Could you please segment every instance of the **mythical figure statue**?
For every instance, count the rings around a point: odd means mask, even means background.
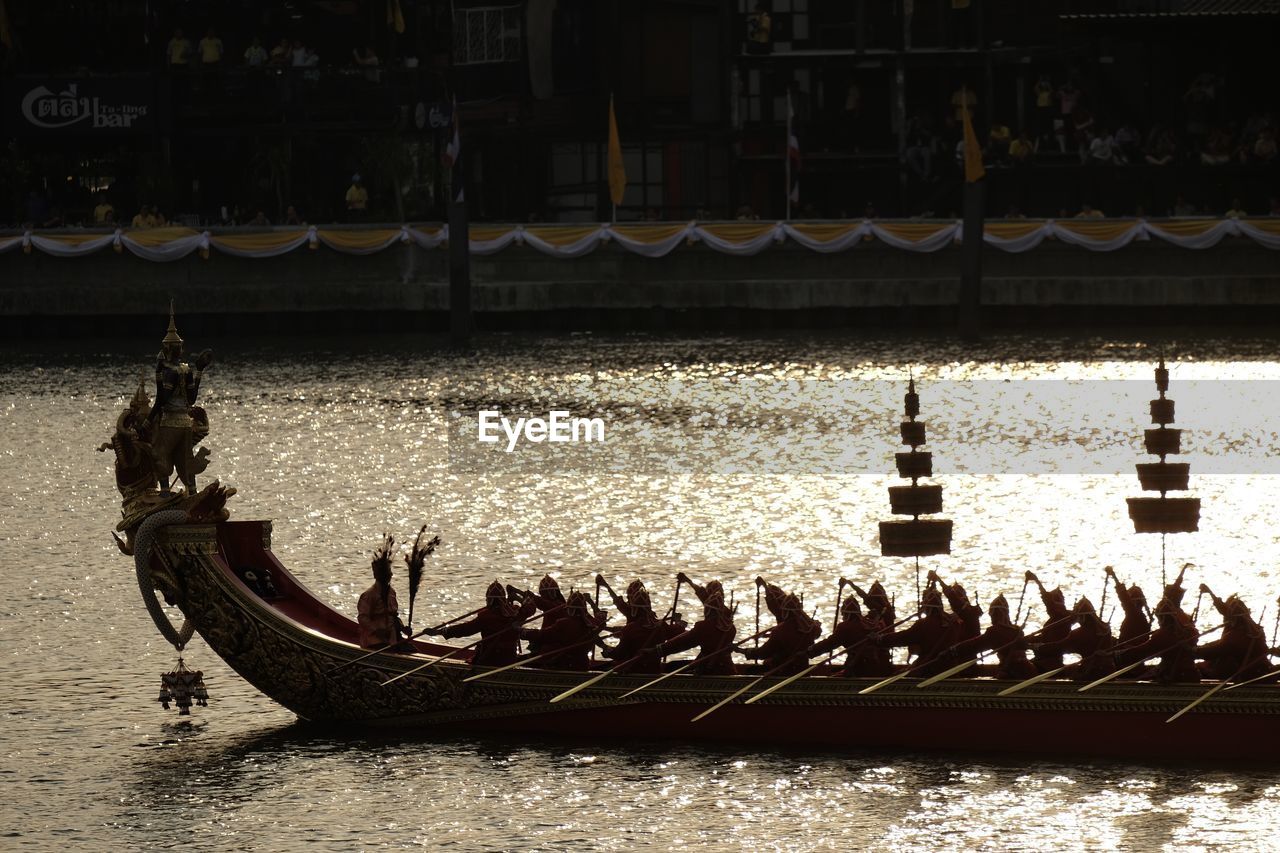
[[[204,410],[195,405],[202,373],[212,360],[211,352],[207,349],[198,354],[193,366],[182,361],[183,340],[178,334],[171,304],[169,325],[156,366],[156,401],[148,419],[153,425],[152,450],[157,478],[164,493],[170,490],[170,475],[175,472],[184,485],[188,496],[196,494],[195,475],[202,472],[207,465],[208,449],[203,448],[193,456],[193,447],[208,434],[208,418]]]

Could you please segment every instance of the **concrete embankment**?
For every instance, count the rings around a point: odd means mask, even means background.
[[[477,329],[613,329],[951,326],[959,297],[960,252],[956,246],[924,255],[869,242],[844,253],[824,255],[793,245],[774,246],[753,257],[728,256],[699,245],[680,247],[662,259],[643,258],[610,244],[576,260],[552,258],[526,247],[512,247],[494,255],[472,258],[473,310]],[[13,252],[0,256],[0,321],[7,336],[96,334],[150,328],[172,296],[191,327],[223,331],[311,331],[393,323],[429,331],[448,330],[448,252],[403,245],[367,257],[346,255],[326,249],[300,250],[272,259],[243,259],[215,253],[161,264],[110,252],[69,259]],[[1272,323],[1280,320],[1280,254],[1243,239],[1230,239],[1209,250],[1188,250],[1156,242],[1136,243],[1114,252],[1097,252],[1049,242],[1021,255],[986,248],[983,259],[982,314],[988,326],[1093,325],[1175,322]]]

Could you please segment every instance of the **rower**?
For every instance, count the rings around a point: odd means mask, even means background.
[[[544,574],[539,583],[537,594],[530,594],[537,611],[545,613],[540,628],[544,630],[549,628],[555,623],[566,616],[566,609],[560,605],[565,605],[566,600],[556,580],[548,574]]]
[[[1064,666],[1062,653],[1052,651],[1054,644],[1066,639],[1070,633],[1072,611],[1065,605],[1065,596],[1059,586],[1049,591],[1033,572],[1027,571],[1025,576],[1027,580],[1035,581],[1040,591],[1042,602],[1046,612],[1046,622],[1037,634],[1045,642],[1036,649],[1034,661],[1036,667],[1041,673]]]
[[[617,595],[602,575],[597,575],[597,584],[604,587],[611,597],[617,609],[626,618],[626,624],[617,635],[617,645],[604,649],[603,658],[624,661],[640,656],[626,668],[628,672],[645,674],[661,672],[661,657],[654,648],[658,644],[679,634],[686,627],[682,621],[659,620],[652,609],[650,596],[642,582],[637,579],[628,585],[625,599]]]
[[[757,577],[756,584],[765,588],[765,597],[768,608],[775,618],[776,624],[768,639],[758,649],[742,650],[743,655],[749,659],[764,660],[767,670],[782,676],[794,674],[808,666],[808,657],[803,654],[814,644],[821,632],[821,627],[803,611],[803,607],[795,595],[765,581],[763,577]]]
[[[472,659],[473,665],[500,667],[514,663],[518,656],[518,626],[533,615],[536,608],[531,596],[527,596],[518,606],[507,598],[502,584],[495,579],[486,590],[486,605],[475,618],[437,630],[425,630],[424,635],[451,638],[470,636],[478,633],[482,638]]]
[[[963,627],[962,636],[965,640],[977,637],[982,634],[981,619],[983,612],[979,606],[971,603],[963,586],[958,582],[947,585],[932,569],[928,575],[930,582],[936,582],[939,586],[949,605],[953,614],[960,620]]]
[[[893,669],[886,649],[879,648],[870,640],[879,629],[878,625],[863,617],[857,598],[850,596],[841,605],[841,622],[836,626],[831,635],[809,649],[808,658],[820,657],[841,648],[848,650],[843,667],[836,675],[845,677],[881,677],[891,674]]]
[[[879,624],[881,628],[887,629],[896,623],[896,616],[895,609],[885,589],[879,581],[874,581],[869,590],[865,592],[855,584],[849,584],[854,592],[862,599],[862,603],[867,612],[866,618],[874,624]]]
[[[1081,597],[1073,609],[1073,621],[1078,625],[1064,639],[1042,644],[1036,653],[1043,651],[1046,657],[1068,654],[1077,654],[1081,660],[1067,667],[1063,676],[1091,682],[1116,670],[1114,652],[1115,642],[1109,626],[1099,618],[1093,605],[1087,597]]]
[[[682,571],[678,575],[679,582],[688,583],[704,606],[703,618],[688,630],[662,643],[658,649],[659,655],[666,656],[699,647],[698,658],[706,658],[693,668],[693,673],[706,675],[731,675],[736,673],[736,667],[732,659],[732,652],[722,650],[732,646],[737,631],[731,613],[724,601],[723,588],[719,581],[713,580],[704,587],[693,582]]]
[[[878,638],[875,642],[882,647],[889,648],[905,646],[919,648],[919,653],[914,662],[921,676],[933,674],[946,666],[946,658],[942,655],[960,641],[962,626],[958,618],[944,611],[942,597],[936,588],[930,587],[922,595],[921,618],[909,627]]]
[[[1011,622],[1007,599],[1001,594],[992,600],[988,608],[991,624],[989,628],[979,636],[967,639],[948,652],[948,656],[956,660],[968,660],[985,651],[995,651],[998,663],[994,677],[1005,679],[1026,679],[1036,675],[1036,669],[1027,659],[1028,644],[1020,627]]]
[[[1216,596],[1206,584],[1200,584],[1200,593],[1209,595],[1224,620],[1221,639],[1197,647],[1195,657],[1204,661],[1198,666],[1204,677],[1219,680],[1246,680],[1263,675],[1270,670],[1265,630],[1252,619],[1248,606],[1234,594],[1224,601]]]
[[[538,668],[578,671],[586,671],[589,667],[589,654],[608,618],[601,612],[591,613],[589,609],[591,600],[580,591],[572,591],[566,600],[563,618],[558,619],[548,628],[536,630],[528,637],[531,650],[536,650],[540,659],[537,664]]]
[[[1160,661],[1153,673],[1155,680],[1165,683],[1199,682],[1201,676],[1195,663],[1196,651],[1195,645],[1196,631],[1189,618],[1167,599],[1162,599],[1157,605],[1155,613],[1157,625],[1145,642],[1131,649],[1117,653],[1116,663],[1121,666],[1138,662],[1159,655]]]
[[[1151,615],[1144,593],[1136,584],[1126,587],[1117,577],[1113,569],[1109,565],[1106,569],[1106,574],[1114,583],[1117,598],[1124,614],[1117,643],[1123,645],[1148,634],[1151,628]]]

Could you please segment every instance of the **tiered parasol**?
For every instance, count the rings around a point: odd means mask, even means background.
[[[1180,454],[1181,429],[1168,428],[1174,421],[1174,400],[1166,398],[1169,382],[1169,374],[1162,357],[1155,371],[1155,377],[1159,398],[1149,402],[1152,421],[1158,427],[1145,430],[1145,446],[1147,453],[1161,457],[1158,462],[1136,464],[1136,469],[1142,488],[1147,491],[1160,493],[1160,497],[1140,497],[1127,499],[1129,513],[1137,533],[1160,533],[1162,537],[1162,577],[1164,573],[1165,534],[1197,532],[1201,499],[1192,497],[1168,497],[1167,492],[1187,491],[1189,487],[1189,463],[1166,462],[1166,456]]]
[[[919,557],[950,553],[952,521],[945,519],[924,519],[920,516],[942,512],[942,485],[921,485],[918,479],[932,477],[932,453],[918,449],[926,442],[926,423],[915,420],[921,411],[913,377],[904,398],[906,419],[900,425],[902,443],[910,447],[909,451],[895,453],[898,476],[911,479],[911,485],[889,486],[891,510],[894,514],[911,516],[911,520],[899,519],[881,522],[879,527],[882,556],[916,557],[917,584],[919,588]]]

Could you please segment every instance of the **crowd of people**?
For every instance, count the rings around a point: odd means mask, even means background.
[[[260,36],[254,36],[242,52],[234,52],[228,57],[226,46],[213,27],[209,27],[202,38],[194,43],[181,28],[176,28],[165,46],[164,58],[166,67],[173,72],[203,72],[211,74],[236,66],[250,70],[261,70],[271,68],[315,69],[321,65],[321,58],[316,48],[297,38],[282,37],[268,50]],[[373,45],[366,45],[352,50],[349,58],[332,64],[345,65],[360,72],[361,76],[374,84],[381,79],[381,62]]]
[[[671,609],[659,618],[644,583],[636,579],[619,595],[602,575],[596,575],[596,598],[575,589],[566,597],[553,577],[544,575],[536,592],[492,581],[481,609],[416,634],[448,639],[479,636],[471,664],[495,667],[514,665],[585,672],[592,669],[592,650],[601,649],[603,662],[593,666],[634,673],[659,673],[677,668],[703,675],[729,675],[746,671],[785,676],[811,671],[811,665],[843,656],[828,672],[837,677],[881,678],[901,673],[925,678],[964,669],[969,674],[1023,680],[1041,676],[1088,681],[1120,675],[1166,683],[1223,680],[1236,682],[1280,674],[1269,659],[1277,653],[1247,605],[1234,594],[1224,600],[1202,583],[1193,614],[1183,608],[1185,567],[1152,609],[1138,584],[1125,584],[1107,567],[1107,591],[1113,590],[1122,619],[1118,632],[1086,596],[1069,606],[1062,588],[1047,588],[1033,572],[1026,573],[1016,615],[1002,593],[987,606],[988,626],[982,627],[983,612],[960,583],[947,583],[931,571],[915,611],[902,617],[879,581],[865,589],[841,577],[838,620],[827,638],[815,614],[806,613],[801,598],[758,576],[757,589],[774,624],[741,641],[737,639],[736,610],[718,579],[700,585],[681,571]],[[374,590],[391,579],[387,571],[359,601],[362,646],[413,652],[409,630]],[[1042,626],[1029,631],[1021,615],[1024,595],[1034,582],[1045,614]],[[676,609],[681,586],[688,586],[701,604],[701,617],[690,626]],[[1204,641],[1219,628],[1202,629],[1197,623],[1202,600],[1208,600],[1222,619],[1220,638]],[[608,611],[597,603],[602,589],[624,620],[611,628]],[[893,649],[906,649],[906,662],[894,663]],[[666,658],[697,649],[691,661]]]

